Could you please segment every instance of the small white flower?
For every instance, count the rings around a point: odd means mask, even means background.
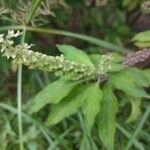
[[[42,57],[40,58],[44,59],[48,56],[45,54],[44,54],[40,56]]]
[[[24,56],[23,59],[24,63],[27,63],[27,60]]]
[[[29,44],[25,43],[23,45],[24,50],[25,49],[29,49],[33,46],[35,45],[33,44],[27,45]]]
[[[17,37],[23,33],[19,31],[17,31],[13,36],[13,37]]]
[[[33,51],[29,50],[28,53],[28,55],[31,55]]]
[[[13,37],[14,35],[14,30],[8,30],[8,34],[7,34],[6,38],[8,38],[8,39]]]
[[[16,54],[15,53],[13,54],[12,52],[11,56],[14,60],[16,58]]]
[[[4,45],[2,45],[1,52],[4,52],[5,51],[7,47]]]
[[[23,33],[19,31],[18,30],[15,34],[14,30],[8,30],[8,33],[6,38],[11,39],[9,38],[17,37]]]
[[[62,62],[64,61],[64,57],[62,53],[59,58],[59,61]]]
[[[14,41],[10,40],[7,40],[7,44],[12,45],[13,45]]]
[[[5,40],[3,38],[4,34],[0,34],[0,43],[1,43]]]

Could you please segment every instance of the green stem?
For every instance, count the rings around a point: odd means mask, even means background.
[[[42,133],[45,138],[49,143],[50,144],[54,143],[53,142],[51,138],[52,136],[53,138],[57,139],[57,137],[54,132],[51,131],[45,126],[40,122],[36,120],[27,114],[23,112],[21,113],[22,115],[22,117],[25,117],[23,118],[31,122],[39,128],[39,131],[40,129]],[[17,109],[9,105],[2,103],[0,103],[0,107],[12,113],[17,114],[18,113]],[[49,136],[50,134],[51,136],[51,137]]]
[[[17,106],[18,114],[17,112],[18,116],[18,125],[19,139],[19,144],[20,150],[24,150],[23,145],[23,134],[22,119],[22,113],[21,115],[22,109],[22,65],[19,65],[18,71],[18,75],[17,88]]]
[[[46,33],[60,35],[66,36],[79,39],[82,40],[83,40],[96,45],[107,49],[113,51],[118,52],[124,54],[128,52],[129,50],[126,49],[122,47],[117,46],[108,42],[95,38],[90,36],[84,35],[78,33],[74,33],[60,30],[54,29],[38,28],[26,26],[9,26],[5,27],[2,27],[1,26],[0,31],[11,30],[9,29],[18,30],[26,29],[28,31],[37,32]]]
[[[84,124],[83,118],[81,112],[82,111],[78,111],[78,113],[77,113],[79,118],[80,124],[83,132],[86,137],[87,135],[86,130]]]
[[[131,132],[129,132],[125,129],[118,123],[117,122],[116,126],[123,134],[124,135],[129,139],[133,136],[129,133]],[[135,139],[135,141],[133,143],[136,148],[140,150],[145,150],[142,144]]]
[[[73,126],[69,128],[62,133],[59,137],[59,138],[56,139],[55,142],[53,142],[50,146],[48,150],[56,150],[58,145],[62,142],[64,138],[68,133],[74,129],[75,129],[75,126]]]
[[[17,84],[17,107],[18,113],[17,111],[18,117],[18,124],[19,140],[19,144],[20,150],[24,150],[23,141],[23,132],[22,117],[22,65],[19,65],[18,69]],[[24,29],[21,41],[22,44],[25,40],[25,36],[26,32]]]
[[[129,150],[136,139],[136,138],[140,132],[143,126],[147,120],[148,116],[149,118],[150,110],[150,104],[149,104],[140,122],[132,136],[127,145],[125,150]]]

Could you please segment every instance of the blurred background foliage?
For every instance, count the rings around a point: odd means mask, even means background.
[[[0,28],[2,27],[18,25],[24,25],[26,24],[33,27],[39,27],[57,29],[80,33],[88,35],[113,43],[122,47],[127,47],[131,51],[135,51],[136,49],[130,42],[131,38],[138,32],[150,29],[150,13],[144,13],[141,7],[143,0],[84,0],[57,0],[53,1],[47,0],[40,1],[41,4],[33,14],[30,19],[27,15],[30,9],[32,2],[28,0],[0,0]],[[23,139],[25,143],[25,148],[31,150],[70,150],[79,149],[79,147],[84,150],[80,144],[82,140],[87,150],[89,147],[89,143],[82,133],[84,132],[82,116],[79,111],[79,114],[68,118],[57,125],[49,129],[43,124],[47,116],[46,109],[37,116],[33,116],[35,119],[26,114],[23,115],[24,133]],[[16,113],[17,113],[16,106],[16,90],[17,66],[11,64],[6,58],[0,57],[0,114],[0,150],[18,150],[18,141]],[[89,53],[104,51],[106,50],[83,41],[57,35],[36,33],[27,32],[26,41],[30,43],[37,43],[34,49],[38,48],[42,52],[48,54],[55,55],[59,54],[58,50],[56,49],[55,44],[63,44],[61,43],[70,44],[85,49]],[[126,124],[124,120],[129,115],[130,105],[125,105],[125,101],[120,101],[119,104],[118,120],[117,131],[115,141],[115,150],[124,150],[124,148],[129,141],[132,134],[137,128],[143,117],[143,114],[148,103],[147,101],[143,102],[141,106],[142,110],[140,117],[134,123]],[[28,70],[25,66],[23,69],[23,103],[25,104],[28,100],[28,99],[34,95],[55,78],[53,75],[43,72],[35,70]],[[134,145],[131,149],[143,149],[148,150],[150,146],[150,118],[146,120],[143,128],[138,132],[138,138],[134,140]],[[104,149],[98,138],[98,136],[95,129],[94,137],[91,137],[90,142],[93,143],[93,149]],[[92,142],[96,140],[96,145]],[[28,24],[28,19],[31,20]]]

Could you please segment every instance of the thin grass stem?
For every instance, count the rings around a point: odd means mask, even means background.
[[[31,122],[39,128],[45,138],[49,143],[50,144],[54,143],[53,142],[50,136],[50,135],[54,138],[56,139],[58,137],[54,134],[56,133],[51,132],[48,128],[38,121],[33,118],[27,114],[23,112],[21,113],[22,117],[25,117],[23,118]],[[0,102],[0,107],[12,113],[17,114],[18,112],[19,111],[15,108],[7,104],[1,103]]]
[[[61,30],[53,29],[40,28],[27,26],[8,26],[6,27],[2,27],[1,26],[0,31],[11,30],[9,29],[18,30],[26,29],[28,31],[43,33],[53,34],[66,36],[78,39],[83,40],[96,45],[107,49],[112,51],[120,53],[125,54],[130,51],[122,47],[117,46],[113,44],[96,38],[89,36],[77,33],[69,32]]]
[[[148,116],[149,118],[150,112],[150,104],[149,104],[141,120],[136,129],[128,143],[125,150],[129,150],[132,146],[137,137],[144,125],[147,120]]]
[[[17,82],[17,107],[18,113],[17,111],[18,117],[18,124],[19,140],[19,146],[20,150],[24,150],[23,141],[23,132],[22,117],[22,66],[21,63],[18,67],[18,71]],[[24,29],[21,41],[22,44],[25,40],[26,31]]]

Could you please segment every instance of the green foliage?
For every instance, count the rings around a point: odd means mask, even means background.
[[[48,103],[52,103],[51,110],[47,122],[48,125],[55,125],[61,121],[65,118],[70,116],[76,113],[81,107],[84,117],[84,122],[88,136],[92,135],[91,134],[91,130],[95,123],[95,121],[98,125],[98,132],[100,140],[102,141],[105,147],[109,150],[114,150],[114,139],[116,127],[116,114],[118,110],[118,105],[117,98],[113,92],[115,89],[123,91],[125,94],[124,99],[128,100],[131,104],[131,112],[126,121],[128,123],[135,121],[141,112],[140,108],[141,104],[142,97],[149,98],[149,95],[144,91],[143,87],[149,87],[149,70],[142,71],[138,69],[134,68],[129,68],[125,70],[119,70],[115,73],[111,73],[111,77],[109,81],[106,82],[101,91],[98,83],[79,84],[77,87],[75,83],[60,79],[51,84],[45,89],[36,96],[34,100],[35,104],[30,106],[30,110],[32,110],[32,112],[36,112]],[[89,140],[85,135],[81,141],[80,150],[87,148],[91,149],[91,146],[89,146]],[[95,66],[101,56],[97,54],[95,55],[89,55]],[[116,59],[112,61],[112,65],[113,64],[121,62],[122,58],[117,56]],[[54,100],[52,101],[47,101],[46,98]],[[40,101],[43,96],[45,101]],[[75,57],[71,57],[70,60],[74,60]],[[76,56],[78,55],[78,49]],[[54,90],[54,93],[51,92]],[[63,92],[62,94],[61,89]]]
[[[51,83],[38,93],[31,101],[31,103],[29,103],[29,112],[32,113],[39,111],[39,110],[47,104],[54,103],[52,104],[56,104],[60,102],[63,98],[67,96],[76,85],[76,83],[75,82],[71,82],[66,79],[62,78],[58,80],[52,83]]]
[[[5,113],[5,116],[1,110],[1,115],[2,115],[0,124],[1,126],[0,133],[1,131],[0,145],[0,149],[3,150],[7,150],[9,147],[9,145],[12,141],[15,142],[16,134],[12,128],[11,123],[8,119]]]
[[[68,45],[57,45],[57,47],[59,50],[59,51],[63,53],[65,57],[69,60],[74,61],[81,64],[92,65],[93,65],[93,64],[87,54],[81,50],[75,47]]]
[[[110,63],[111,65],[109,72],[117,72],[123,70],[124,68],[123,63],[122,65],[123,59],[122,55],[117,54],[119,53],[112,52],[114,53],[111,53],[113,59],[112,59]]]
[[[55,105],[52,106],[51,112],[48,117],[48,125],[52,125],[56,124],[62,120],[66,117],[67,117],[77,112],[79,108],[83,105],[83,102],[85,98],[85,94],[84,93],[86,90],[87,86],[81,86],[76,88],[75,88],[70,94],[59,103]]]
[[[141,32],[137,34],[133,37],[132,42],[134,42],[134,46],[135,45],[140,48],[150,47],[150,32],[148,29],[147,31]]]
[[[132,41],[146,42],[150,42],[150,32],[148,29],[147,31],[141,32],[137,34],[133,37]]]
[[[125,74],[126,70],[125,73],[123,70],[122,72],[116,73],[111,76],[111,80],[115,88],[124,92],[125,93],[126,93],[131,96],[136,97],[141,97],[150,98],[150,96],[146,93],[142,87],[138,85],[134,80],[133,82],[133,77]]]
[[[99,62],[101,59],[102,58],[100,54],[93,54],[89,55],[89,56],[95,66],[98,66],[99,64]]]
[[[147,77],[149,86],[150,84],[150,69],[145,69],[143,72],[143,74]]]
[[[140,48],[143,48],[150,47],[150,42],[134,42],[134,45]]]
[[[88,150],[91,150],[91,145],[87,137],[85,136],[84,136],[81,141],[80,149],[78,150],[86,150],[84,149]]]
[[[98,83],[92,83],[94,84],[89,84],[88,87],[85,92],[85,96],[84,96],[85,98],[82,110],[84,115],[85,125],[87,129],[88,133],[89,135],[90,133],[90,132],[94,124],[95,120],[96,117],[100,110],[101,105],[100,107],[102,97],[102,93],[99,87]]]
[[[149,93],[148,95],[142,87],[149,87],[149,82],[148,71],[144,72],[138,69],[134,68],[125,68],[122,63],[123,57],[116,53],[111,53],[107,55],[98,54],[94,54],[88,55],[86,53],[79,49],[69,45],[57,45],[59,51],[64,54],[64,56],[56,57],[52,56],[48,56],[44,54],[36,52],[36,53],[31,50],[28,50],[31,46],[27,44],[22,45],[18,45],[14,48],[11,39],[13,37],[19,36],[20,32],[15,33],[13,30],[8,32],[5,41],[3,33],[0,36],[0,42],[2,46],[2,51],[5,56],[14,58],[14,62],[23,63],[28,66],[32,68],[38,68],[49,72],[50,66],[54,72],[55,70],[55,76],[60,70],[64,71],[68,70],[67,75],[62,77],[54,82],[51,83],[42,90],[34,97],[30,101],[28,104],[27,111],[30,113],[36,113],[41,109],[48,104],[51,104],[50,114],[48,115],[47,124],[49,126],[57,124],[65,118],[77,113],[81,107],[84,118],[84,121],[86,134],[90,137],[92,128],[94,127],[95,121],[98,125],[98,131],[99,137],[103,143],[105,147],[109,150],[113,150],[114,149],[115,123],[115,118],[118,107],[117,98],[113,91],[118,90],[122,91],[125,95],[131,104],[132,108],[131,113],[126,122],[128,123],[134,121],[139,116],[140,112],[140,106],[142,98],[150,98]],[[82,76],[76,79],[78,80],[88,75],[90,76],[93,75],[92,78],[86,79],[87,83],[83,84],[85,80],[77,81],[73,81],[73,73]],[[80,148],[81,150],[87,146],[87,138],[83,137],[83,138]],[[104,85],[100,83],[103,82],[103,78],[107,78]],[[19,49],[20,47],[22,51]]]
[[[113,52],[115,53],[112,53],[110,54],[112,58],[110,61],[110,69],[107,71],[112,72],[116,72],[121,70],[125,68],[124,67],[121,63],[123,61],[123,57],[117,53]],[[102,59],[102,55],[98,54],[93,54],[89,55],[90,57],[90,58],[96,67],[98,66],[101,59]]]
[[[129,11],[131,11],[138,7],[138,5],[144,0],[123,0],[123,6],[128,8]]]
[[[125,98],[129,101],[130,101],[132,109],[131,113],[127,120],[126,119],[126,123],[129,123],[135,121],[137,118],[137,116],[138,118],[141,113],[141,108],[140,110],[141,104],[141,98],[133,97],[129,96],[125,96]]]
[[[114,148],[114,140],[116,124],[115,119],[116,113],[118,109],[118,104],[117,99],[112,90],[111,84],[109,83],[107,84],[106,84],[103,90],[103,97],[101,103],[101,111],[99,112],[98,121],[98,133],[100,138],[105,146],[108,150],[113,150]]]
[[[29,22],[33,17],[40,4],[42,1],[43,0],[32,0],[31,7],[30,5],[30,10],[26,20],[27,23],[29,23]]]
[[[133,81],[134,83],[135,81],[137,85],[143,87],[149,87],[150,83],[149,85],[149,81],[147,77],[144,73],[145,72],[136,68],[129,68],[131,69],[126,69],[128,70],[123,72],[128,75]]]
[[[55,124],[59,122],[65,118],[77,112],[80,107],[82,106],[83,114],[84,114],[85,124],[89,134],[95,121],[95,118],[100,110],[100,101],[102,97],[101,92],[101,91],[98,86],[98,84],[93,83],[95,84],[81,85],[79,86],[81,87],[76,87],[70,94],[59,103],[52,106],[51,112],[48,118],[48,124],[51,125]]]
[[[84,135],[81,140],[81,142],[79,150],[86,150],[84,149],[89,150],[98,150],[99,149],[96,144],[93,140],[90,140],[90,138],[88,136]]]

